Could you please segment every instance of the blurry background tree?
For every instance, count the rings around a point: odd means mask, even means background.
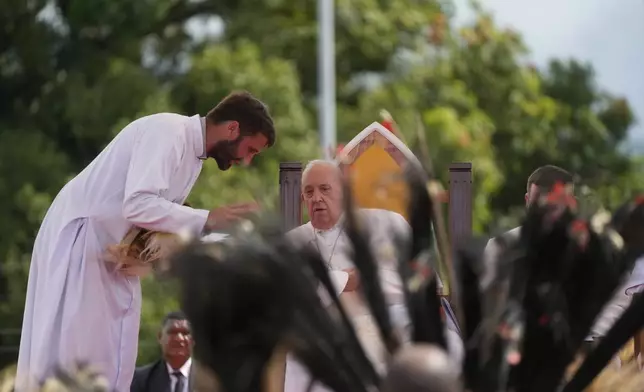
[[[261,195],[266,206],[276,208],[278,163],[284,160],[305,160],[318,155],[316,125],[316,2],[287,0],[93,0],[9,0],[0,3],[0,202],[0,297],[0,368],[16,359],[30,252],[40,222],[53,197],[67,180],[89,163],[125,124],[142,115],[165,111],[202,115],[232,89],[248,89],[271,105],[279,131],[278,146],[259,158],[250,169],[220,172],[209,162],[188,201],[202,208]],[[521,217],[526,178],[533,169],[544,163],[558,164],[577,173],[586,186],[582,193],[596,202],[613,205],[644,182],[641,158],[626,155],[622,147],[634,118],[627,101],[601,90],[595,83],[592,67],[572,60],[555,60],[543,71],[529,65],[529,54],[517,32],[497,27],[492,17],[475,4],[477,18],[468,26],[453,26],[453,5],[450,0],[336,0],[336,14],[338,114],[338,141],[348,141],[385,108],[395,116],[411,149],[418,148],[417,130],[424,132],[441,175],[451,161],[472,161],[475,169],[475,229],[479,231],[507,229]],[[145,280],[139,362],[148,362],[158,355],[155,332],[164,313],[177,307],[171,284]]]

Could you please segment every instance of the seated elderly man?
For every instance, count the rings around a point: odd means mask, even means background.
[[[343,229],[343,194],[341,172],[335,162],[317,160],[309,163],[304,170],[302,176],[302,197],[306,204],[310,219],[309,223],[292,230],[288,235],[294,243],[303,246],[312,246],[317,249],[331,271],[345,271],[348,275],[348,280],[337,291],[341,290],[340,299],[347,310],[362,344],[376,368],[383,370],[385,350],[379,337],[377,327],[365,303],[358,292],[359,278],[350,259],[350,242]],[[381,283],[394,325],[405,331],[409,331],[410,321],[404,302],[402,283],[397,271],[396,255],[389,251],[393,246],[393,239],[397,235],[410,235],[411,228],[402,216],[390,211],[375,209],[360,209],[357,213],[371,231],[370,244],[379,263],[379,268]],[[306,390],[311,379],[307,371],[296,361],[289,359],[287,363],[285,385],[285,392],[300,392]],[[458,362],[462,360],[463,347],[455,325],[451,324],[447,332],[448,345],[453,358]],[[323,386],[315,385],[313,391],[328,391]]]

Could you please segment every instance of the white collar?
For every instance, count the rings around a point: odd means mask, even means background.
[[[336,232],[341,229],[344,223],[344,213],[343,213],[335,224],[335,225],[328,229],[319,229],[313,228],[315,236],[316,235],[323,235],[331,233]]]
[[[189,359],[183,364],[179,370],[180,373],[188,380],[189,376],[191,365],[191,358],[187,358]],[[169,375],[171,376],[176,372],[166,361],[166,365],[168,372]]]
[[[203,150],[202,154],[198,157],[198,159],[205,160],[208,158],[206,148],[206,119],[205,117],[201,117],[200,119],[202,131],[203,145]]]

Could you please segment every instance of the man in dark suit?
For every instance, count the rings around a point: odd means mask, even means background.
[[[193,341],[189,324],[183,312],[170,312],[164,319],[158,337],[162,350],[163,357],[155,362],[136,369],[134,375],[131,386],[131,392],[192,392],[191,371],[192,363],[191,356]]]

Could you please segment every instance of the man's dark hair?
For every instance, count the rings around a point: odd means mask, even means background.
[[[533,184],[540,188],[547,189],[552,189],[556,183],[561,183],[565,185],[574,183],[574,178],[572,174],[562,168],[552,165],[547,165],[537,168],[529,177],[527,183],[527,191],[529,192],[532,184]]]
[[[166,314],[161,325],[163,329],[167,324],[168,322],[173,321],[180,321],[187,320],[186,316],[185,315],[182,311],[173,311]]]
[[[270,147],[274,144],[275,138],[275,131],[273,121],[267,106],[248,92],[243,91],[241,92],[234,92],[226,97],[215,107],[207,113],[206,117],[208,121],[214,124],[219,124],[226,121],[237,121],[239,124],[241,136],[252,136],[259,133],[263,135],[267,138],[267,146]]]

